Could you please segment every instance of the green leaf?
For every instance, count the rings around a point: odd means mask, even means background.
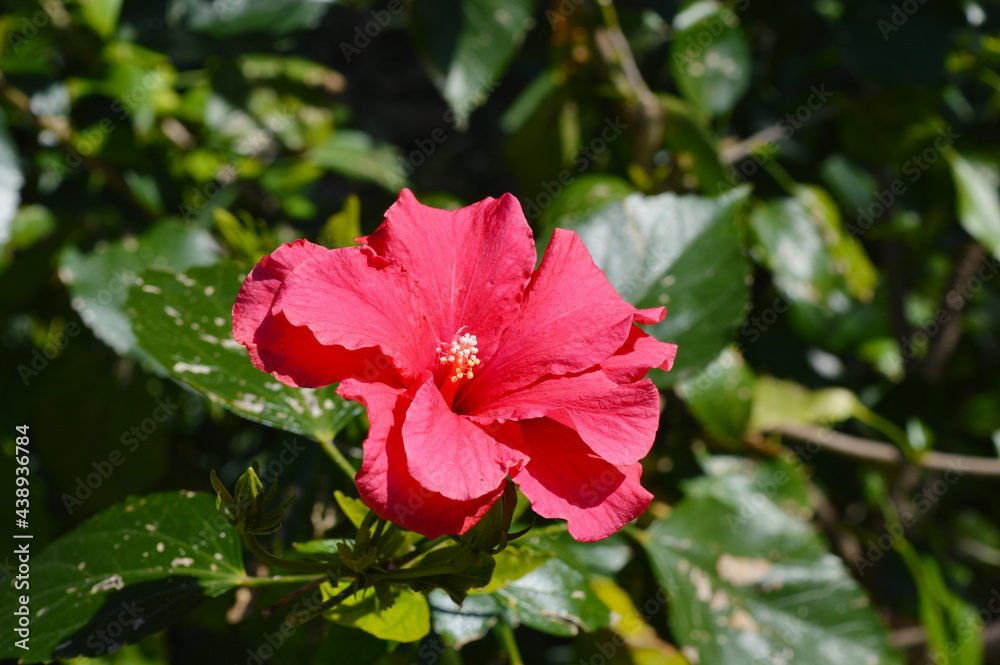
[[[313,148],[306,156],[313,162],[322,167],[350,178],[372,182],[381,186],[392,194],[409,185],[404,171],[406,166],[397,148],[389,144],[378,143],[369,135],[363,132],[354,130],[339,129],[323,143]]]
[[[801,483],[792,469],[757,464],[730,459],[709,469],[712,474],[688,484],[688,497],[675,507],[670,517],[654,522],[641,539],[658,581],[670,597],[670,628],[690,662],[715,663],[772,662],[778,653],[783,662],[815,665],[900,664],[900,659],[888,646],[888,635],[859,585],[850,576],[841,561],[827,551],[824,542],[800,516],[798,500],[786,506],[783,488]]]
[[[753,402],[754,374],[736,349],[728,348],[701,372],[686,379],[678,385],[678,393],[693,414],[712,435],[727,443],[737,443],[741,441],[750,419]]]
[[[136,283],[136,276],[150,265],[181,271],[189,267],[210,265],[218,261],[220,248],[208,232],[173,222],[162,222],[140,237],[127,236],[121,240],[98,246],[92,253],[84,254],[74,247],[69,247],[60,257],[59,277],[70,291],[71,304],[95,335],[118,353],[123,355],[135,351],[136,339],[131,324],[124,310],[130,286]],[[144,360],[150,357],[141,351],[136,354]]]
[[[838,208],[821,188],[799,186],[795,197],[775,199],[755,208],[750,219],[758,244],[755,251],[774,275],[776,285],[790,300],[818,305],[833,311],[843,311],[848,303],[846,293],[866,302],[872,298],[877,278],[877,273],[858,242],[844,233]]]
[[[152,268],[141,275],[141,286],[134,287],[129,295],[128,306],[140,347],[164,366],[174,378],[238,415],[263,424],[330,442],[347,421],[360,412],[359,407],[340,398],[332,387],[311,390],[288,387],[253,366],[244,347],[232,339],[231,308],[247,271],[232,263],[221,263],[212,267],[193,269],[181,274]]]
[[[32,585],[30,596],[31,626],[30,650],[26,653],[5,639],[0,649],[0,658],[17,657],[30,662],[77,656],[98,656],[117,644],[132,642],[159,630],[191,610],[204,597],[217,597],[245,580],[242,559],[242,547],[238,535],[216,514],[213,496],[188,492],[166,492],[142,497],[133,497],[96,515],[31,558]],[[11,579],[9,593],[5,591],[0,602],[4,616],[12,616],[16,596]]]
[[[334,0],[174,0],[174,5],[170,10],[172,14],[182,16],[191,28],[221,39],[249,33],[262,33],[279,35],[316,26]]]
[[[598,542],[582,543],[572,538],[561,524],[553,528],[534,529],[516,543],[522,549],[529,547],[539,551],[553,551],[557,557],[591,577],[595,576],[614,577],[629,563],[633,555],[629,542],[620,532]]]
[[[509,623],[522,623],[542,632],[567,637],[609,626],[610,622],[610,612],[590,586],[584,573],[558,558],[553,558],[540,567],[498,589],[494,595]]]
[[[80,0],[84,19],[94,30],[99,35],[105,39],[110,38],[114,33],[117,25],[122,4],[122,0]]]
[[[853,392],[843,388],[829,388],[811,391],[800,384],[763,375],[755,381],[752,413],[749,424],[749,430],[755,432],[765,431],[786,425],[806,425],[821,424],[828,427],[855,417],[864,417],[867,410]]]
[[[957,193],[957,212],[959,220],[966,231],[995,256],[1000,256],[1000,194],[998,190],[1000,175],[996,164],[968,161],[953,151],[945,153],[950,163]]]
[[[491,595],[469,595],[461,605],[456,604],[445,591],[435,590],[429,594],[428,599],[432,612],[432,622],[435,632],[451,647],[458,649],[469,643],[484,637],[500,617],[500,607],[496,599]]]
[[[482,594],[493,593],[505,585],[520,578],[541,566],[554,556],[555,552],[509,546],[495,556],[495,567],[488,585],[480,589],[471,590],[471,594]]]
[[[707,195],[713,195],[732,189],[746,181],[734,168],[724,168],[720,160],[719,147],[719,139],[698,115],[696,109],[685,100],[668,95],[658,95],[665,114],[664,129],[664,142],[667,149],[674,154],[674,161],[691,176],[696,177],[698,190]]]
[[[671,71],[681,92],[707,115],[714,116],[729,112],[746,92],[750,84],[751,66],[749,48],[741,30],[735,12],[728,8],[705,14],[705,7],[716,3],[699,2],[680,13],[675,21],[676,32],[671,45]],[[686,18],[696,12],[702,17],[692,23]]]
[[[449,0],[444,3],[414,3],[411,33],[430,73],[432,79],[451,109],[456,126],[464,129],[472,112],[484,103],[490,93],[499,85],[502,74],[524,40],[528,29],[533,23],[534,4],[529,0]]]
[[[24,177],[21,169],[17,151],[7,127],[6,116],[0,108],[0,248],[4,247],[11,238],[13,221],[18,210],[20,199],[20,191],[24,183]]]
[[[394,601],[391,607],[382,607],[374,588],[369,587],[362,592],[348,598],[322,614],[327,620],[343,625],[360,629],[381,639],[399,642],[415,642],[427,635],[430,631],[430,610],[425,596],[408,588],[397,588],[393,589]],[[346,581],[334,588],[329,582],[321,584],[324,600],[329,599],[347,587],[351,582]]]
[[[369,511],[368,507],[359,499],[348,496],[339,490],[335,490],[334,495],[337,502],[341,509],[355,527],[358,528]]]
[[[318,243],[330,248],[350,247],[356,244],[354,239],[363,235],[361,228],[361,212],[360,201],[355,194],[350,194],[345,201],[343,208],[340,212],[330,216],[321,229],[318,238]]]
[[[666,374],[654,373],[654,381],[669,385],[709,363],[730,343],[733,331],[743,319],[747,308],[749,268],[744,256],[736,215],[749,190],[741,188],[715,198],[669,194],[647,197],[636,194],[572,221],[572,226],[586,243],[595,261],[625,300],[641,308],[667,305],[667,315],[664,321],[647,330],[660,340],[678,344],[679,350],[674,370]]]
[[[637,190],[625,179],[616,176],[603,174],[584,174],[572,181],[553,201],[551,205],[542,212],[539,222],[540,228],[548,231],[562,224],[564,220],[585,215],[613,202],[622,200]]]

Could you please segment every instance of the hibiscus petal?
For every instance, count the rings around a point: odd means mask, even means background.
[[[569,533],[578,541],[590,542],[606,538],[643,512],[652,500],[652,495],[640,485],[641,464],[617,467],[607,462],[590,450],[573,430],[548,418],[520,422],[520,426],[525,448],[530,455],[529,463],[511,476],[540,516],[567,519]]]
[[[448,498],[462,501],[475,499],[491,492],[503,481],[511,470],[518,468],[525,462],[525,457],[493,438],[474,422],[451,411],[433,382],[427,381],[418,389],[408,410],[402,429],[409,473],[424,487]]]
[[[396,265],[377,265],[367,248],[353,247],[327,251],[299,264],[286,275],[272,307],[273,315],[283,314],[290,325],[308,328],[320,344],[354,350],[377,347],[390,359],[393,365],[405,379],[412,380],[428,365],[428,354],[433,354],[435,343],[429,334],[426,319],[415,304],[412,286]]]
[[[610,357],[599,365],[608,377],[618,383],[624,383],[636,381],[644,378],[650,368],[655,367],[668,371],[672,368],[677,352],[677,345],[658,341],[637,327],[633,324],[628,340]]]
[[[498,200],[490,198],[454,211],[435,209],[420,204],[409,190],[403,189],[395,204],[387,211],[385,222],[373,235],[359,240],[379,255],[403,267],[407,277],[413,280],[420,313],[427,317],[433,334],[430,341],[449,342],[460,329],[478,336],[482,355],[490,353],[495,346],[500,333],[515,314],[536,262],[535,248],[531,230],[516,199],[507,193]]]
[[[253,364],[263,371],[271,373],[279,380],[289,385],[314,388],[328,385],[348,376],[364,376],[374,381],[384,371],[392,375],[391,367],[376,349],[364,349],[359,352],[350,352],[340,346],[326,346],[319,343],[308,329],[292,326],[283,315],[275,315],[270,311],[286,276],[302,263],[330,251],[302,239],[284,245],[262,259],[244,282],[233,308],[233,335],[235,340],[246,346]]]
[[[455,405],[460,412],[470,413],[502,395],[532,383],[547,374],[561,375],[586,370],[609,358],[628,338],[632,321],[651,322],[661,321],[666,309],[638,310],[623,300],[594,263],[582,241],[574,232],[557,228],[539,267],[526,290],[523,304],[512,324],[502,335],[497,351],[490,357],[485,358],[475,377],[460,393]]]
[[[367,406],[370,425],[369,435],[364,444],[364,460],[356,479],[360,495],[365,504],[381,517],[429,538],[435,538],[447,534],[460,535],[476,524],[502,494],[503,482],[493,491],[470,501],[456,501],[422,487],[407,471],[407,459],[403,443],[402,428],[411,400],[400,390],[383,385],[346,380],[338,388],[338,393],[345,398],[361,402]]]
[[[531,386],[502,397],[470,415],[471,419],[483,423],[507,420],[517,421],[547,417],[574,429],[590,449],[614,465],[630,465],[642,459],[649,451],[653,444],[659,421],[659,393],[650,380],[634,383],[618,384],[598,370],[582,374],[563,377],[548,377]]]

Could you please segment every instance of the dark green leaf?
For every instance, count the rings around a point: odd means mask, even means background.
[[[490,93],[499,85],[501,76],[523,41],[533,21],[534,5],[528,0],[448,0],[442,3],[413,3],[412,34],[424,58],[435,84],[451,108],[456,126],[464,128],[471,113],[484,103]]]
[[[360,408],[336,395],[332,387],[314,390],[290,388],[253,366],[244,347],[232,339],[231,308],[247,271],[234,264],[222,263],[215,266],[178,273],[154,269],[141,274],[141,285],[132,289],[128,304],[139,346],[167,369],[173,377],[238,415],[274,427],[330,441],[348,420],[360,412]]]
[[[705,428],[715,436],[728,443],[738,443],[742,438],[750,419],[753,402],[754,373],[746,364],[741,354],[736,349],[727,349],[701,372],[683,381],[678,387],[678,393]]]
[[[664,111],[664,137],[665,147],[673,154],[675,162],[691,176],[695,178],[697,187],[700,192],[707,195],[714,195],[734,188],[746,181],[741,174],[733,168],[726,169],[720,161],[719,140],[691,104],[682,99],[668,95],[659,95],[659,99]]]
[[[790,466],[753,468],[757,465],[726,457],[709,466],[710,475],[689,483],[689,497],[676,506],[670,517],[655,521],[642,540],[658,580],[670,597],[670,627],[689,661],[707,663],[773,662],[777,658],[790,665],[893,664],[901,661],[888,645],[888,635],[859,585],[850,577],[841,560],[829,553],[820,537],[802,517],[801,499],[787,499],[788,489],[801,483]]]
[[[280,35],[317,25],[334,0],[175,0],[170,13],[183,17],[191,28],[219,38],[225,38],[256,32]]]
[[[499,619],[500,607],[496,599],[491,595],[471,595],[459,606],[444,591],[436,590],[429,594],[428,599],[432,612],[432,623],[435,632],[439,634],[448,645],[458,649],[468,643],[482,638]]]
[[[0,657],[19,657],[29,662],[81,655],[96,656],[126,642],[132,642],[157,631],[191,610],[204,597],[216,597],[244,581],[241,539],[216,513],[213,496],[188,492],[166,492],[141,498],[133,497],[98,514],[32,557],[31,628],[30,651],[24,652],[5,639],[0,649]],[[4,616],[11,616],[17,592],[5,592],[0,603]]]
[[[679,350],[674,371],[654,377],[655,382],[672,383],[710,362],[728,345],[747,308],[749,269],[744,257],[736,215],[749,190],[741,188],[715,198],[680,196],[670,193],[649,197],[633,195],[577,220],[573,226],[587,245],[598,266],[602,268],[623,298],[639,307],[667,306],[667,319],[649,330],[661,340],[678,344]]]
[[[508,621],[515,624],[522,623],[540,631],[555,635],[572,636],[581,631],[589,632],[610,625],[610,612],[590,586],[584,573],[556,557],[521,578],[501,587],[494,595]]]

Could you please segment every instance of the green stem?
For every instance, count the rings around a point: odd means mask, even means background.
[[[423,555],[428,554],[451,544],[450,540],[445,538],[433,540],[425,540],[418,543],[413,551],[408,553],[395,561],[397,566],[402,567],[406,564]]]
[[[347,476],[353,482],[355,476],[357,471],[350,462],[336,446],[332,439],[328,437],[318,437],[319,441],[326,452],[334,462]]]
[[[402,579],[416,578],[433,575],[454,573],[454,566],[451,560],[442,562],[428,566],[417,566],[410,568],[403,568],[371,575],[371,579],[376,579],[382,581],[390,581]]]
[[[337,605],[358,591],[358,581],[354,580],[350,585],[336,595],[325,602],[319,607],[302,613],[289,615],[286,619],[286,623],[292,627],[296,627],[317,616]]]
[[[509,624],[503,621],[499,621],[494,627],[494,630],[503,647],[508,654],[510,665],[524,665],[512,630]]]
[[[247,549],[263,563],[271,567],[276,567],[303,573],[328,574],[334,567],[326,563],[318,562],[293,561],[277,557],[263,549],[252,534],[242,534],[242,540]]]
[[[306,583],[314,581],[318,577],[314,574],[284,575],[280,575],[265,577],[255,577],[245,576],[238,584],[238,586],[251,587],[266,586],[295,583]]]

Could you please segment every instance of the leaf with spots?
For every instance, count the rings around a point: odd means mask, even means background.
[[[142,236],[127,236],[120,240],[100,245],[88,254],[84,254],[74,247],[67,248],[60,257],[58,275],[70,292],[71,304],[95,335],[119,354],[131,353],[144,361],[149,358],[142,350],[135,350],[136,340],[125,310],[129,287],[134,284],[137,274],[151,266],[183,271],[192,266],[206,266],[218,261],[220,248],[209,232],[174,222],[163,222],[155,226]]]
[[[287,387],[253,366],[245,349],[232,338],[231,308],[247,271],[235,264],[224,262],[214,266],[189,270],[185,274],[151,268],[140,276],[141,283],[132,289],[127,306],[140,347],[156,359],[179,381],[240,416],[274,427],[330,441],[349,419],[359,412],[361,408],[340,398],[331,387],[314,390]]]
[[[869,598],[806,520],[809,514],[803,481],[797,469],[787,463],[760,464],[739,458],[716,457],[707,461],[707,475],[687,484],[687,496],[666,519],[658,519],[640,537],[658,581],[670,598],[670,628],[690,663],[784,663],[788,665],[899,665],[899,657],[889,648],[887,631],[869,605]]]
[[[5,617],[13,616],[18,596],[24,594],[30,597],[31,632],[28,652],[17,647],[7,638],[0,647],[0,658],[21,658],[25,663],[80,656],[96,657],[122,644],[136,641],[165,627],[194,608],[202,598],[216,597],[240,584],[245,577],[240,538],[217,514],[213,496],[190,492],[165,492],[141,498],[133,497],[96,515],[40,552],[34,552],[35,542],[28,540],[14,542],[28,547],[31,554],[30,590],[14,591],[15,578],[10,580],[0,597],[0,609]]]

